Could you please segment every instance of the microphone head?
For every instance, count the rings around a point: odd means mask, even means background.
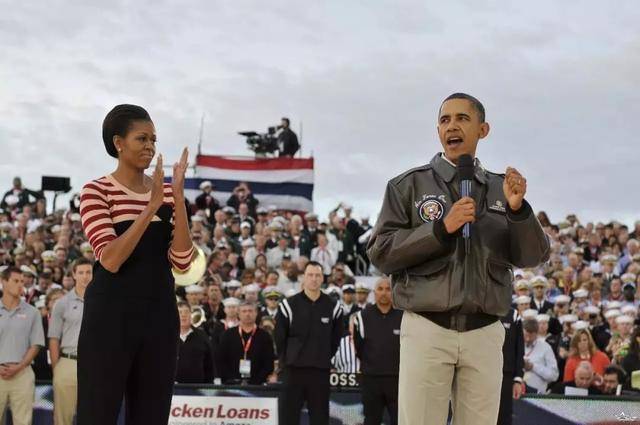
[[[458,157],[457,169],[460,180],[472,180],[474,173],[474,161],[471,155],[465,154]]]

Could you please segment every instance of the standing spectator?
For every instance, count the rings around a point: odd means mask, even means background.
[[[275,358],[272,339],[268,332],[256,326],[257,310],[256,304],[244,300],[239,308],[240,324],[235,328],[229,329],[223,333],[217,355],[218,370],[223,383],[227,384],[236,383],[244,380],[253,385],[261,385],[265,383],[269,375],[273,372]]]
[[[369,287],[365,283],[361,282],[357,282],[355,285],[356,295],[356,304],[359,309],[363,310],[370,304],[368,299],[370,292]]]
[[[328,240],[325,234],[321,233],[317,233],[318,247],[311,249],[311,255],[310,260],[319,263],[322,267],[324,276],[327,277],[331,274],[332,267],[334,266],[337,260],[334,253],[328,246]]]
[[[205,181],[200,184],[199,188],[203,192],[195,199],[196,209],[204,211],[210,223],[215,223],[215,212],[221,208],[219,201],[213,196],[213,184],[209,181]]]
[[[222,300],[223,294],[220,285],[217,281],[213,280],[209,284],[207,291],[208,298],[206,303],[203,307],[208,318],[214,317],[218,320],[222,320],[225,316],[224,311],[224,307],[222,304]]]
[[[11,409],[14,425],[30,425],[32,421],[33,407],[35,392],[35,375],[30,365],[40,349],[45,343],[41,319],[37,309],[20,299],[23,289],[22,271],[15,267],[7,267],[0,276],[0,280],[3,286],[3,292],[0,308],[0,412],[4,412],[8,405]]]
[[[522,325],[522,320],[519,319],[513,307],[501,320],[505,330],[505,340],[503,346],[503,374],[500,404],[498,419],[498,425],[508,425],[512,424],[513,399],[518,400],[524,391],[523,371],[524,367],[524,343]]]
[[[238,326],[239,322],[238,316],[239,312],[240,300],[235,297],[230,297],[223,300],[225,319],[221,320],[226,330]]]
[[[276,320],[275,337],[283,381],[282,394],[280,401],[283,425],[297,425],[300,420],[300,413],[305,400],[308,407],[311,425],[326,425],[329,421],[329,373],[331,359],[336,351],[343,332],[342,310],[339,301],[332,301],[329,296],[321,292],[320,287],[323,281],[323,269],[321,264],[312,261],[307,264],[304,273],[303,291],[282,301]]]
[[[549,311],[553,309],[553,304],[545,298],[545,293],[548,286],[548,282],[546,278],[542,276],[535,276],[531,281],[531,285],[533,290],[533,294],[532,303],[531,307],[537,310],[539,314],[545,314]]]
[[[538,323],[534,320],[527,320],[523,322],[524,352],[524,368],[525,372],[523,378],[527,387],[540,394],[544,394],[547,390],[547,386],[558,378],[559,373],[556,359],[552,350],[548,343],[543,338],[538,336]]]
[[[590,363],[596,375],[601,378],[610,361],[606,354],[599,350],[596,346],[588,329],[578,329],[574,334],[571,340],[569,356],[566,361],[563,379],[564,382],[574,381],[575,370],[581,362],[586,361]]]
[[[205,332],[192,326],[191,315],[191,308],[188,303],[180,300],[177,305],[180,323],[180,331],[178,345],[178,353],[176,374],[175,381],[179,383],[209,383],[213,382],[214,374],[214,361],[211,344]]]
[[[71,425],[76,412],[77,404],[77,347],[83,312],[85,291],[93,276],[93,263],[82,257],[74,261],[72,268],[73,278],[75,284],[74,288],[56,302],[53,308],[48,332],[50,356],[53,373],[54,409],[54,425]]]
[[[0,204],[0,209],[7,209],[8,205],[8,198],[11,196],[17,198],[17,202],[12,206],[21,210],[24,206],[37,201],[44,198],[44,195],[40,192],[33,191],[22,186],[21,178],[16,176],[13,180],[13,187],[5,193]],[[30,197],[34,198],[32,201]]]
[[[398,383],[400,352],[400,327],[403,311],[393,308],[391,300],[391,286],[389,278],[380,278],[374,286],[375,304],[371,304],[354,314],[354,341],[357,355],[361,362],[362,380],[361,384],[363,405],[365,418],[365,425],[381,425],[384,410],[386,407],[392,424],[397,424],[398,418]]]

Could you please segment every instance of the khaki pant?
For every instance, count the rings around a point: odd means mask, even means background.
[[[0,379],[0,414],[4,415],[5,410],[8,406],[11,411],[14,425],[31,425],[32,421],[33,407],[35,395],[35,375],[32,368],[28,366],[9,380]]]
[[[53,371],[54,410],[54,425],[72,425],[74,417],[76,413],[77,401],[77,361],[70,359],[61,357]]]
[[[497,421],[501,388],[503,359],[502,350],[505,334],[504,328],[500,321],[476,330],[465,332],[459,332],[443,328],[415,313],[405,311],[402,318],[400,344],[399,401],[399,425],[446,425],[450,399],[453,411],[452,425],[495,425]]]

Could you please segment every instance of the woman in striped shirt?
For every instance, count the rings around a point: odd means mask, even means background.
[[[117,169],[112,173],[89,182],[82,189],[80,207],[82,225],[96,256],[92,283],[87,287],[78,351],[78,425],[115,425],[124,395],[126,424],[167,425],[176,365],[179,324],[171,267],[185,272],[189,267],[193,251],[184,199],[184,182],[188,153],[185,149],[179,162],[173,165],[172,184],[164,183],[162,156],[158,156],[152,178],[144,174],[156,152],[156,135],[154,125],[147,111],[136,105],[117,105],[106,117],[103,124],[103,138],[107,153],[118,160]]]

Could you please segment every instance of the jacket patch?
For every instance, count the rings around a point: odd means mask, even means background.
[[[393,332],[394,335],[400,335],[400,329],[394,329]]]
[[[329,322],[329,317],[323,317],[322,316],[321,321],[323,324],[328,324]]]
[[[501,200],[496,200],[494,204],[488,207],[488,209],[494,211],[502,213],[506,213],[506,209],[505,206]]]
[[[420,217],[424,222],[433,222],[443,217],[444,211],[444,207],[443,203],[444,199],[444,195],[437,197],[434,195],[425,195],[422,201],[416,202],[416,206]]]

